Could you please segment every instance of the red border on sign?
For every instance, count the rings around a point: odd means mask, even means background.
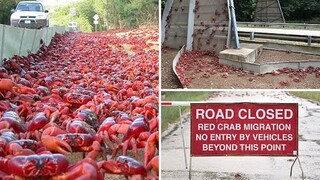
[[[279,156],[298,156],[298,103],[191,103],[191,156]]]

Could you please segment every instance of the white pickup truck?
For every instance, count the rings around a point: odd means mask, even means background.
[[[10,18],[11,26],[29,28],[39,29],[43,27],[47,27],[49,26],[49,22],[48,11],[44,9],[44,5],[40,2],[34,1],[22,1],[20,2],[19,2],[15,10],[12,10],[12,14]]]

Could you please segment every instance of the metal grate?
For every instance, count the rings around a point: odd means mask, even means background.
[[[36,18],[36,16],[20,16],[20,18]]]

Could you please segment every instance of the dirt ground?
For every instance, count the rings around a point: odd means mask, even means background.
[[[267,50],[263,50],[261,55],[256,61],[256,63],[262,64],[271,62],[275,62],[292,61],[305,61],[309,60],[316,61],[320,61],[320,56],[316,55],[312,55],[297,53],[292,52],[288,51],[281,51]]]
[[[215,57],[206,55],[202,56],[198,56],[190,55],[189,58],[185,58],[178,66],[182,66],[183,71],[181,80],[184,86],[179,85],[179,81],[173,72],[172,67],[172,61],[179,50],[169,49],[162,49],[162,60],[161,69],[162,73],[161,86],[164,89],[172,89],[185,87],[190,88],[217,89],[315,89],[320,88],[320,77],[315,73],[316,69],[300,70],[286,69],[277,71],[272,74],[255,74],[251,72],[245,72],[240,69],[228,67],[229,66],[222,66],[217,63],[218,59]],[[301,54],[297,55],[297,53],[272,51],[266,50],[260,58],[260,62],[271,62],[291,59],[295,60],[299,60],[304,57]],[[320,56],[309,56],[313,60]],[[320,58],[316,59],[320,61]]]
[[[173,49],[169,49],[165,48],[167,49],[162,49],[161,60],[161,85],[163,89],[173,89],[182,88],[182,86],[179,81],[179,80],[175,74],[174,73],[172,67],[172,63],[174,58],[178,52],[178,50]]]

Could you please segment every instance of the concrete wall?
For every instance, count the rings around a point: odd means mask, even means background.
[[[194,25],[193,42],[192,44],[193,50],[213,50],[219,52],[225,49],[227,44],[229,25],[229,16],[227,2],[226,0],[196,0],[195,2],[196,6],[192,12],[194,13]],[[189,8],[190,0],[174,0],[170,11],[166,21],[167,23],[165,29],[165,36],[163,44],[164,47],[168,47],[176,49],[181,49],[181,47],[187,43],[188,23]]]
[[[56,27],[58,26],[53,27],[40,29],[41,30],[35,29],[30,29],[13,27],[5,25],[0,25],[0,65],[2,65],[2,60],[5,58],[9,58],[13,56],[13,55],[26,56],[29,51],[34,53],[38,51],[40,47],[40,40],[42,39],[46,45],[49,45],[53,36],[57,33],[61,34],[65,33],[65,27]]]
[[[193,49],[198,50],[215,50],[217,53],[225,49],[227,45],[227,40],[229,25],[229,16],[227,2],[226,0],[208,0],[204,1],[198,0],[199,7],[197,11],[197,2],[196,5],[195,21],[194,28],[194,34]]]
[[[250,71],[260,74],[270,73],[274,70],[278,70],[284,68],[300,69],[304,69],[310,67],[310,66],[315,67],[320,67],[320,62],[318,61],[308,61],[294,62],[290,61],[284,62],[275,62],[263,64],[251,63],[234,60],[231,59],[219,58],[219,63],[225,65],[233,66],[234,67],[241,68],[245,71],[251,72]]]
[[[187,34],[188,18],[189,4],[189,0],[174,0],[172,6],[172,7],[166,20],[167,24],[166,23],[165,34],[165,38],[163,44],[164,47],[168,47],[176,49],[181,49],[184,44],[185,46],[187,39]]]

